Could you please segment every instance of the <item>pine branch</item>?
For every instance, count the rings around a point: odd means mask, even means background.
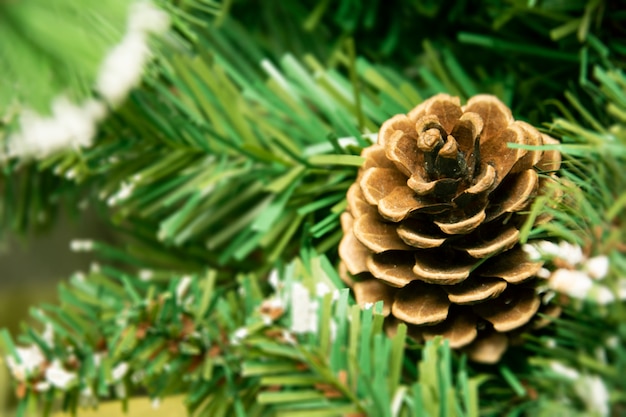
[[[219,273],[209,270],[204,276],[169,278],[163,281],[143,281],[107,266],[83,276],[75,275],[67,286],[60,286],[61,306],[47,306],[31,313],[51,330],[44,334],[29,330],[19,341],[43,355],[42,361],[26,362],[13,367],[22,404],[41,401],[47,409],[55,398],[62,397],[64,410],[75,411],[81,402],[114,396],[123,399],[142,387],[154,398],[185,391],[189,410],[195,415],[268,415],[293,416],[346,414],[413,415],[478,416],[478,379],[469,377],[463,362],[453,371],[450,350],[437,339],[426,344],[417,368],[404,360],[405,327],[401,326],[392,338],[385,337],[382,316],[376,313],[381,305],[367,311],[350,305],[348,291],[334,286],[339,280],[326,258],[314,256],[307,267],[299,260],[287,265],[281,273],[275,272],[274,293],[265,296],[259,277],[251,274],[239,275],[237,287],[227,290],[215,286]],[[16,364],[23,358],[6,332],[1,337]],[[49,376],[52,369],[61,369],[67,376],[65,385]],[[414,380],[403,374],[408,367],[420,379]],[[42,384],[52,379],[52,385]]]
[[[221,26],[177,31],[189,42],[166,44],[144,84],[104,127],[96,146],[83,152],[60,155],[42,162],[38,168],[59,173],[84,188],[98,194],[91,203],[111,207],[110,218],[137,239],[128,251],[95,243],[94,248],[122,265],[119,271],[108,266],[77,277],[59,291],[62,306],[47,306],[32,313],[54,330],[54,342],[28,327],[19,344],[37,345],[48,361],[16,381],[23,411],[31,401],[49,404],[61,396],[67,409],[74,409],[88,386],[92,397],[128,396],[144,387],[154,398],[185,391],[189,408],[200,415],[317,415],[374,411],[380,415],[459,415],[546,414],[583,415],[595,406],[578,388],[568,369],[573,369],[591,385],[599,381],[617,413],[624,408],[624,320],[623,303],[598,304],[597,300],[570,301],[560,319],[506,356],[500,366],[483,368],[469,364],[435,340],[424,347],[404,346],[404,330],[387,339],[380,316],[354,306],[344,289],[333,302],[334,288],[341,288],[332,265],[344,195],[360,162],[356,156],[383,119],[406,110],[434,92],[449,90],[465,97],[484,90],[520,104],[514,108],[531,119],[546,120],[553,103],[563,114],[548,127],[564,141],[558,147],[566,157],[560,187],[566,196],[556,208],[543,208],[540,196],[530,216],[546,209],[556,219],[547,225],[525,231],[528,238],[546,237],[580,243],[590,255],[609,255],[611,270],[605,281],[617,296],[626,274],[623,245],[624,165],[625,80],[619,66],[624,47],[619,38],[608,40],[608,27],[621,21],[621,15],[608,13],[604,3],[594,1],[558,10],[560,2],[509,8],[496,1],[474,14],[476,26],[515,24],[510,36],[537,32],[526,44],[495,38],[490,29],[459,37],[464,45],[450,46],[452,37],[444,35],[423,43],[424,52],[414,66],[415,53],[392,43],[403,32],[385,32],[385,46],[373,42],[353,48],[343,38],[326,46],[316,35],[334,25],[323,7],[312,12],[299,6],[284,6],[294,22],[310,17],[313,33],[282,28],[276,33],[293,35],[295,55],[271,48],[272,36],[257,38],[255,27],[243,29],[241,14],[222,15]],[[26,228],[35,217],[24,216],[27,197],[5,201],[12,222]],[[472,42],[493,47],[476,71],[469,71],[476,58],[457,52]],[[306,288],[313,321],[304,323],[289,295]],[[43,367],[76,375],[71,381],[43,389]],[[301,258],[279,269],[282,285],[272,299],[265,281],[269,272],[296,256]],[[17,195],[38,195],[43,176],[35,176]],[[539,103],[541,98],[558,97],[579,74],[581,88],[572,87],[565,100]],[[370,58],[389,52],[406,59],[385,66]],[[529,28],[519,29],[520,21],[529,14],[541,15]],[[17,362],[15,343],[3,333],[5,348]],[[418,15],[444,13],[423,3]],[[345,23],[346,35],[360,33],[354,21]],[[315,297],[319,281],[332,291]],[[591,81],[586,74],[588,64],[596,65]],[[321,51],[318,60],[302,52]],[[556,41],[543,47],[547,35]],[[471,19],[456,13],[450,19]]]
[[[590,127],[580,126],[572,116],[566,118],[558,118],[549,125],[550,133],[562,139],[563,143],[555,146],[566,158],[563,173],[564,181],[561,186],[561,192],[565,196],[561,203],[548,211],[557,221],[535,228],[529,236],[540,236],[548,233],[552,236],[571,241],[587,248],[593,254],[598,253],[609,254],[614,251],[623,252],[624,230],[623,226],[625,222],[624,211],[620,209],[626,200],[626,176],[621,168],[626,161],[626,135],[623,128],[623,121],[618,117],[626,105],[623,100],[626,93],[626,78],[622,72],[614,68],[607,70],[597,66],[594,70],[600,82],[597,93],[593,96],[599,102],[599,108],[607,110],[598,118],[594,117],[592,112],[588,111],[573,94],[566,94],[573,108],[579,113],[581,119]],[[534,206],[532,217],[541,209],[545,201],[540,201]]]
[[[165,59],[159,64],[174,81],[159,79],[148,81],[148,87],[137,91],[133,106],[144,107],[129,119],[122,119],[123,124],[130,124],[135,129],[140,125],[146,126],[144,119],[155,126],[136,132],[137,136],[152,138],[166,133],[170,145],[186,143],[209,152],[222,151],[225,146],[233,153],[247,155],[256,153],[255,157],[264,159],[264,163],[278,159],[280,164],[297,159],[302,146],[286,145],[295,138],[300,139],[304,132],[308,137],[313,132],[320,132],[315,142],[321,143],[326,135],[330,134],[334,137],[359,137],[363,133],[363,128],[353,129],[359,125],[358,107],[337,120],[332,109],[325,109],[330,120],[324,120],[321,124],[317,121],[316,107],[308,113],[301,114],[303,103],[283,102],[289,99],[280,86],[285,75],[280,72],[285,70],[288,81],[298,77],[301,69],[287,65],[275,72],[274,66],[267,60],[269,45],[276,45],[279,38],[261,34],[262,23],[252,24],[249,19],[250,8],[225,11],[218,18],[223,24],[221,30],[203,28],[209,24],[201,21],[201,29],[190,26],[189,22],[197,22],[198,19],[219,14],[217,6],[209,1],[204,2],[190,2],[174,7],[165,2],[161,4],[173,13],[176,32],[198,44],[202,48],[200,54],[206,62],[196,64],[201,73],[195,74],[197,70],[185,67],[191,56],[179,58],[178,67],[184,67],[183,71],[194,73],[191,78],[177,79],[176,66]],[[504,98],[516,97],[515,104],[522,103],[521,95],[522,91],[537,91],[537,89],[510,83],[510,79],[490,72],[489,68],[479,68],[475,71],[468,72],[462,69],[472,67],[471,54],[460,54],[457,47],[443,40],[442,34],[422,28],[412,27],[412,30],[423,30],[436,38],[435,44],[428,42],[424,43],[425,54],[421,55],[413,53],[412,57],[421,56],[418,75],[410,75],[415,64],[407,66],[410,77],[400,74],[395,70],[372,64],[362,58],[357,58],[356,63],[350,62],[344,42],[336,43],[326,43],[329,29],[325,20],[317,20],[320,27],[312,32],[293,29],[288,38],[298,38],[304,50],[320,50],[321,64],[306,58],[313,76],[328,62],[333,63],[326,76],[317,82],[327,91],[323,103],[333,102],[341,108],[353,106],[359,95],[364,97],[361,106],[367,120],[362,122],[367,131],[375,132],[377,124],[391,114],[403,112],[428,96],[441,91],[458,92],[464,97],[480,92],[493,92]],[[268,100],[274,100],[274,95],[278,92],[279,101],[272,106],[287,114],[289,122],[270,118],[260,133],[255,127],[235,126],[242,117],[248,124],[266,120],[266,115],[258,109],[237,116],[233,114],[233,106],[227,103],[218,111],[213,111],[207,97],[201,97],[208,93],[205,86],[175,86],[174,82],[181,84],[197,83],[201,80],[209,80],[213,78],[211,66],[221,66],[222,62],[228,66],[212,85],[227,77],[231,93],[245,90],[246,98],[237,106],[268,106]],[[545,14],[542,8],[525,7],[508,10],[505,14],[510,21],[524,18],[525,14],[543,14],[544,33],[555,22],[561,22],[567,19],[568,14],[575,14],[582,10],[579,5],[570,10],[556,10],[557,5],[545,4]],[[72,158],[53,159],[45,162],[44,166],[54,166],[56,171],[71,178],[76,175],[81,182],[93,174],[83,166],[81,158],[72,162]],[[247,148],[237,147],[228,141],[220,127],[223,113],[226,112],[226,122],[230,124],[228,135],[238,137],[245,131],[244,141],[256,135],[272,136],[272,146],[259,149],[257,139],[245,144]],[[285,11],[293,21],[306,20],[309,10],[290,5]],[[338,64],[354,68],[362,81],[345,78],[331,67]],[[98,145],[101,157],[109,156],[114,162],[118,157],[112,153],[113,149],[123,150],[112,143],[108,146]],[[432,15],[417,2],[402,12],[418,13],[414,17]],[[217,126],[188,127],[187,118],[197,122],[205,120],[212,124],[212,117],[217,120]],[[459,5],[449,14],[449,19],[460,19],[470,13]],[[128,128],[113,122],[107,131],[119,139],[118,133]],[[181,245],[181,238],[172,234],[177,233],[168,228],[161,234]],[[226,145],[211,144],[212,149],[206,149],[206,135],[214,135],[212,142],[227,141]],[[604,9],[592,9],[594,16],[592,20],[601,16],[619,19],[618,16],[602,14]],[[240,25],[224,17],[226,12],[246,24],[247,29],[243,30]],[[319,93],[318,89],[300,92],[307,100]],[[160,111],[169,115],[176,114],[177,122],[170,124],[169,118],[158,117]],[[483,10],[474,10],[476,21],[492,18],[483,14]],[[99,164],[97,171],[104,176],[111,163]],[[166,101],[165,105],[147,110],[146,102],[155,103]],[[130,184],[133,180],[128,176],[110,176]],[[357,49],[368,48],[374,42],[358,42]],[[271,57],[279,61],[285,51],[281,49]],[[275,178],[285,170],[280,167],[273,167]],[[279,77],[268,81],[270,87],[262,88],[266,81],[267,75]],[[406,67],[402,60],[395,60],[395,68]],[[167,47],[163,55],[180,54]],[[106,192],[110,194],[114,193],[116,185],[107,187]],[[382,19],[370,25],[387,25],[386,21]],[[181,45],[179,41],[168,39],[167,44]],[[537,107],[537,96],[532,96],[532,107]],[[292,80],[296,83],[309,82],[306,78]],[[353,23],[346,22],[346,28],[357,28]],[[525,77],[517,70],[511,70],[521,78]],[[160,160],[160,154],[155,151],[154,160]],[[327,44],[323,53],[320,49],[319,44]],[[563,32],[557,40],[568,38]],[[308,103],[305,106],[317,106],[321,103]],[[329,219],[326,226],[337,225]],[[504,7],[495,1],[492,7]],[[377,54],[367,49],[366,55]],[[194,19],[191,13],[198,13],[199,17]],[[600,40],[606,36],[596,33]],[[493,16],[499,15],[501,8],[496,11]],[[125,135],[123,143],[130,143]],[[205,60],[216,60],[212,65]],[[204,101],[206,108],[198,107]],[[185,132],[182,139],[178,131]],[[289,57],[282,62],[292,62]],[[486,70],[489,76],[481,75]],[[485,23],[480,23],[479,27],[485,27]],[[586,52],[585,57],[594,56]],[[145,148],[140,148],[137,152],[143,152]],[[436,13],[444,13],[441,8]],[[454,37],[454,32],[446,35]],[[585,58],[591,63],[593,58]],[[358,152],[357,148],[348,152]],[[157,74],[164,71],[156,69]],[[299,105],[301,110],[294,111]],[[253,13],[256,19],[259,13]],[[384,43],[393,43],[385,39]],[[355,99],[345,101],[347,97]],[[257,119],[250,120],[251,115]],[[464,20],[453,20],[459,23]],[[187,230],[185,234],[193,233]]]
[[[199,56],[177,55],[159,78],[148,80],[149,88],[134,93],[130,101],[106,127],[99,146],[64,165],[60,173],[99,187],[100,198],[116,208],[115,221],[132,223],[139,220],[154,224],[158,240],[167,246],[179,247],[186,245],[221,250],[215,264],[240,263],[261,248],[272,263],[289,247],[302,240],[302,230],[316,224],[309,232],[321,248],[334,246],[339,236],[329,236],[329,231],[336,231],[343,198],[361,160],[354,155],[367,141],[355,125],[355,96],[350,81],[338,72],[322,70],[320,64],[309,57],[309,70],[291,56],[284,57],[280,70],[266,60],[260,65],[234,65],[246,59],[231,52],[252,44],[251,39],[227,40],[220,31],[211,31],[208,40],[214,42],[208,50],[219,51],[219,46],[229,42],[228,54],[204,53]],[[378,88],[363,79],[363,124],[371,133],[381,121],[410,100],[401,94],[390,100],[377,98]],[[362,60],[357,71],[367,73],[372,82],[388,84],[386,79],[376,74],[372,65]],[[223,228],[224,216],[238,219]],[[168,114],[167,124],[155,115]],[[212,66],[211,61],[222,61],[221,67]],[[270,75],[269,81],[261,72],[262,67]]]

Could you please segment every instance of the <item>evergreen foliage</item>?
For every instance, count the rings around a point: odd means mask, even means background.
[[[191,414],[213,416],[381,416],[620,415],[626,411],[626,311],[618,296],[626,278],[626,210],[626,95],[624,13],[614,1],[483,1],[478,8],[473,2],[408,1],[404,2],[354,1],[255,2],[244,0],[218,4],[208,1],[162,1],[176,25],[158,44],[142,85],[105,121],[92,148],[66,151],[39,161],[4,160],[0,188],[0,232],[45,229],[62,206],[76,212],[88,203],[125,238],[118,246],[89,242],[76,245],[96,252],[104,263],[85,274],[77,274],[59,288],[59,303],[31,309],[41,327],[26,326],[16,340],[5,331],[1,335],[6,354],[19,361],[16,345],[37,345],[50,364],[57,359],[64,369],[78,376],[65,387],[37,388],[42,375],[34,372],[15,382],[22,412],[37,405],[48,411],[60,403],[64,409],[76,410],[82,402],[145,393],[154,398],[183,392]],[[546,328],[526,337],[526,343],[508,352],[498,366],[475,366],[437,339],[420,346],[407,340],[405,326],[388,338],[377,306],[361,311],[336,274],[336,247],[342,234],[338,219],[345,206],[345,194],[361,162],[360,150],[375,139],[378,126],[389,117],[408,110],[437,91],[467,97],[480,92],[496,94],[513,108],[515,117],[541,126],[562,143],[554,146],[565,156],[559,186],[565,197],[556,205],[536,199],[523,238],[563,240],[582,246],[586,256],[607,255],[611,266],[605,282],[619,301],[603,304],[593,297],[579,300],[562,297],[563,314]],[[612,414],[598,408],[588,395],[599,384],[606,389]],[[533,217],[548,210],[555,220],[531,229]],[[0,144],[12,132],[13,124],[7,117],[0,127]],[[46,325],[53,330],[53,341],[43,334]],[[564,369],[577,371],[578,378],[570,378]],[[590,384],[586,392],[581,391],[580,381]]]
[[[0,35],[4,46],[0,55],[0,65],[3,69],[0,98],[0,116],[20,111],[21,106],[26,105],[40,111],[48,112],[51,100],[58,94],[70,92],[74,98],[83,98],[89,96],[92,84],[95,79],[100,61],[106,50],[120,40],[124,27],[128,3],[120,0],[108,0],[101,2],[86,10],[74,2],[63,0],[55,0],[48,2],[1,2],[0,7]],[[65,25],[50,25],[60,15],[65,17]]]

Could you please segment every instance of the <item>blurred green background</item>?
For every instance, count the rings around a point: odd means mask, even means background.
[[[52,229],[33,235],[18,238],[11,235],[5,235],[0,240],[0,328],[8,328],[12,334],[16,335],[20,323],[29,319],[28,310],[43,302],[56,300],[56,287],[59,282],[66,279],[75,271],[87,269],[94,258],[88,253],[75,253],[70,250],[70,242],[74,239],[109,239],[106,227],[101,224],[93,214],[87,213],[79,219],[62,216]],[[0,368],[0,416],[11,416],[11,409],[14,404],[12,389],[8,380],[8,372],[3,362]]]

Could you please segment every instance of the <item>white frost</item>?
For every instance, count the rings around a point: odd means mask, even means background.
[[[113,381],[118,381],[122,379],[126,374],[128,371],[129,367],[128,363],[124,362],[120,362],[116,367],[112,369],[111,374]]]
[[[522,246],[531,259],[559,260],[562,264],[556,264],[560,267],[552,271],[542,268],[537,275],[547,280],[549,288],[553,290],[577,299],[590,299],[600,304],[608,304],[616,301],[626,299],[626,281],[620,280],[620,286],[615,292],[600,281],[608,275],[610,268],[609,258],[603,255],[587,258],[584,254],[580,246],[563,241],[557,244],[547,241],[541,241],[531,244]]]
[[[42,338],[50,348],[54,346],[54,331],[53,326],[48,321],[45,325],[44,331],[42,335]]]
[[[284,329],[283,328],[282,335],[282,336],[286,343],[288,343],[294,345],[298,342],[297,341],[292,334],[288,331]]]
[[[71,372],[66,371],[58,360],[56,360],[45,370],[45,378],[47,382],[56,387],[60,389],[64,389],[68,388],[71,383],[76,379],[76,374]]]
[[[584,255],[580,246],[564,241],[560,242],[558,245],[549,241],[540,241],[531,245],[525,245],[524,249],[533,259],[537,259],[541,257],[554,258],[558,258],[564,261],[571,266],[575,266],[584,260]]]
[[[550,287],[554,290],[568,295],[575,298],[582,299],[586,297],[593,285],[593,283],[589,276],[583,272],[574,270],[558,269],[551,275],[549,282]]]
[[[318,324],[317,316],[318,302],[312,299],[308,290],[305,286],[298,282],[295,282],[291,288],[291,298],[290,302],[291,312],[291,332],[298,334],[310,332],[314,333],[317,332]]]
[[[607,256],[598,256],[590,258],[586,261],[584,265],[584,269],[592,278],[597,279],[601,279],[605,277],[608,273],[609,269],[609,260]]]
[[[61,96],[54,100],[52,107],[52,114],[48,116],[42,116],[32,110],[24,109],[20,119],[20,131],[9,137],[8,148],[8,157],[15,157],[32,156],[36,158],[43,158],[62,149],[85,147],[89,147],[96,132],[96,125],[102,120],[106,113],[106,106],[101,101],[89,100],[81,105],[74,104],[66,96]]]
[[[275,291],[277,291],[282,287],[282,283],[280,279],[279,274],[277,269],[272,269],[269,275],[268,280],[269,283]]]
[[[243,327],[238,329],[237,329],[234,333],[231,339],[231,343],[234,345],[238,345],[248,336],[249,332],[247,328]]]
[[[133,4],[127,27],[127,32],[121,43],[115,46],[105,59],[100,70],[96,86],[101,95],[112,105],[117,105],[121,103],[131,89],[138,85],[141,79],[143,68],[150,57],[150,51],[148,45],[148,34],[153,33],[162,33],[169,27],[169,18],[167,14],[157,8],[147,1],[141,1]]]
[[[19,359],[19,363],[14,357],[10,356],[7,357],[7,364],[14,378],[20,381],[25,381],[28,375],[29,375],[39,368],[44,363],[45,358],[41,350],[37,345],[32,345],[27,347],[17,347],[16,352]]]
[[[176,299],[180,302],[185,294],[186,294],[192,282],[192,278],[189,276],[184,276],[180,281],[177,286],[176,289]]]
[[[560,254],[559,252],[558,257],[566,261],[570,265],[574,266],[580,264],[585,258],[581,247],[577,245],[571,244],[565,241],[559,243]]]
[[[551,274],[549,270],[546,268],[541,268],[537,273],[536,275],[540,278],[547,279],[549,278]]]
[[[124,99],[128,91],[137,85],[141,79],[142,69],[148,56],[149,52],[148,46],[143,36],[139,33],[128,33],[120,44],[116,45],[106,58],[102,66],[96,85],[97,89],[107,101],[114,105],[120,104]]]
[[[135,187],[133,183],[122,182],[118,191],[107,200],[107,204],[110,206],[113,206],[122,201],[126,200],[132,193]]]
[[[601,378],[596,375],[587,375],[576,381],[574,387],[578,395],[585,404],[588,411],[593,415],[605,417],[610,415],[609,398],[609,391]]]
[[[318,297],[322,297],[324,296],[331,291],[330,287],[325,283],[323,282],[320,282],[316,283],[316,293]]]
[[[142,32],[147,34],[150,33],[164,33],[168,28],[170,23],[168,15],[156,7],[149,1],[143,0],[145,1],[139,1],[133,4],[130,19],[128,25],[129,32],[134,33]]]
[[[531,260],[537,260],[541,259],[542,255],[541,254],[535,245],[527,243],[522,246],[523,251],[524,250]]]
[[[569,379],[573,380],[577,379],[580,375],[578,371],[570,367],[568,367],[557,361],[553,361],[549,364],[552,371]]]
[[[83,240],[75,239],[70,242],[70,247],[71,251],[76,252],[88,252],[92,250],[93,250],[93,246],[94,242],[91,240]]]
[[[40,381],[34,385],[35,390],[39,392],[44,392],[49,390],[50,388],[50,383],[45,381]]]
[[[147,269],[143,269],[139,271],[139,279],[144,282],[149,281],[153,278],[154,274],[152,270]]]

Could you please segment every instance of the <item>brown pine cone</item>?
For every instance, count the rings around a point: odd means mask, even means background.
[[[519,229],[525,218],[524,212],[535,195],[542,193],[560,165],[560,154],[556,151],[525,150],[508,144],[533,146],[556,143],[555,139],[539,132],[529,124],[514,120],[510,110],[494,96],[476,95],[462,107],[458,98],[440,94],[425,101],[406,115],[397,115],[385,122],[380,129],[377,143],[363,150],[364,163],[355,182],[348,191],[348,208],[341,218],[344,235],[339,248],[343,274],[361,305],[381,300],[390,325],[401,321],[409,324],[409,334],[418,339],[444,335],[453,348],[463,348],[473,360],[490,363],[498,361],[512,337],[536,315],[542,304],[534,286],[541,263],[529,261],[519,245]]]

